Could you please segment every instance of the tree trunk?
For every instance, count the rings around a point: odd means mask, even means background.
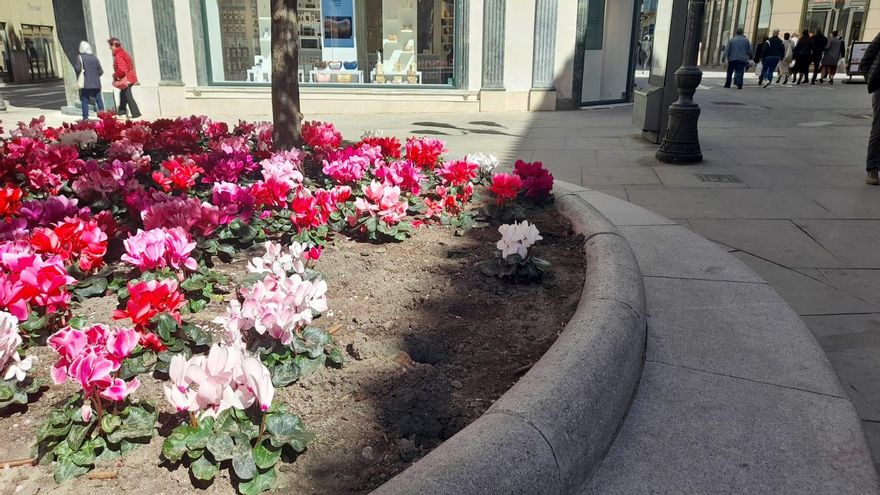
[[[272,20],[271,29],[272,75],[273,140],[276,150],[287,150],[301,144],[301,131],[300,98],[298,72],[298,43],[299,39],[297,11],[297,0],[271,0]]]

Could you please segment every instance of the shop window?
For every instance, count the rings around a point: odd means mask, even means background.
[[[454,0],[298,0],[298,11],[300,36],[298,73],[301,84],[453,85],[455,31]],[[271,84],[271,16],[269,0],[205,0],[206,31],[212,83]]]
[[[21,24],[21,41],[27,57],[27,61],[30,74],[33,79],[40,79],[56,77],[55,64],[55,48],[53,32],[53,28],[49,26],[45,26]]]
[[[762,43],[765,37],[769,37],[770,23],[773,0],[761,0],[758,9],[758,15],[756,21],[756,27],[754,39],[755,44]]]
[[[832,1],[826,0],[807,0],[805,10],[803,27],[813,33],[822,30],[825,35],[836,30],[848,42],[861,40],[866,0],[849,0],[845,1],[837,0]]]

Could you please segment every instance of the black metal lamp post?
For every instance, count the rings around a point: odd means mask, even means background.
[[[683,64],[675,73],[679,96],[678,100],[670,106],[667,130],[662,140],[660,148],[656,153],[656,158],[662,162],[681,164],[696,163],[703,160],[698,134],[698,122],[701,111],[699,105],[695,103],[693,97],[702,79],[702,72],[697,66],[697,57],[701,36],[706,0],[689,0],[685,38]]]

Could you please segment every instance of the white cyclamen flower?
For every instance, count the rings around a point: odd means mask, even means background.
[[[539,234],[538,228],[526,221],[519,223],[501,225],[498,230],[502,235],[502,239],[497,242],[496,246],[502,253],[502,257],[506,258],[511,255],[517,254],[524,259],[528,256],[528,249],[538,241],[543,239]]]
[[[292,274],[303,274],[305,270],[305,264],[303,258],[308,246],[298,242],[293,242],[285,253],[281,245],[268,240],[265,244],[266,254],[261,257],[256,257],[250,260],[247,267],[250,273],[263,273],[268,272],[280,277],[285,277]]]
[[[0,372],[5,380],[9,380],[14,377],[17,381],[23,381],[27,371],[31,369],[32,365],[32,358],[28,357],[22,360],[17,350],[23,341],[19,334],[18,319],[9,313],[4,311],[0,311]]]
[[[477,152],[470,154],[466,157],[468,161],[479,164],[481,172],[488,174],[497,168],[501,164],[496,156],[489,154],[484,154],[480,152]]]

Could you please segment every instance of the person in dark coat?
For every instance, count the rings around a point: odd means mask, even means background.
[[[805,29],[794,48],[795,70],[795,84],[801,84],[809,81],[809,66],[813,59],[812,48],[809,32]]]
[[[812,53],[814,69],[811,84],[816,85],[817,76],[822,73],[822,61],[828,42],[828,38],[824,36],[821,29],[817,29],[815,34],[811,37],[812,47]]]
[[[755,47],[755,51],[754,62],[757,64],[761,63],[763,67],[763,60],[765,55],[764,51],[766,47],[769,38],[765,36],[761,43]],[[759,79],[758,85],[762,85],[764,80],[764,70],[758,73]]]
[[[100,79],[103,74],[103,70],[99,60],[93,53],[90,44],[85,41],[81,41],[79,48],[79,54],[74,63],[74,68],[79,82],[82,73],[82,87],[78,88],[81,100],[83,120],[88,120],[90,100],[94,99],[98,112],[104,111],[104,104],[101,91],[101,81]]]
[[[873,123],[869,137],[866,164],[867,175],[866,183],[870,185],[880,185],[880,177],[877,176],[880,169],[880,90],[880,54],[880,34],[878,34],[866,49],[860,61],[859,70],[865,77],[868,91],[872,96]]]
[[[765,42],[763,52],[763,72],[762,79],[766,81],[765,88],[769,87],[773,81],[773,76],[777,66],[785,55],[785,46],[783,42],[779,37],[779,29],[773,31],[771,37]]]

